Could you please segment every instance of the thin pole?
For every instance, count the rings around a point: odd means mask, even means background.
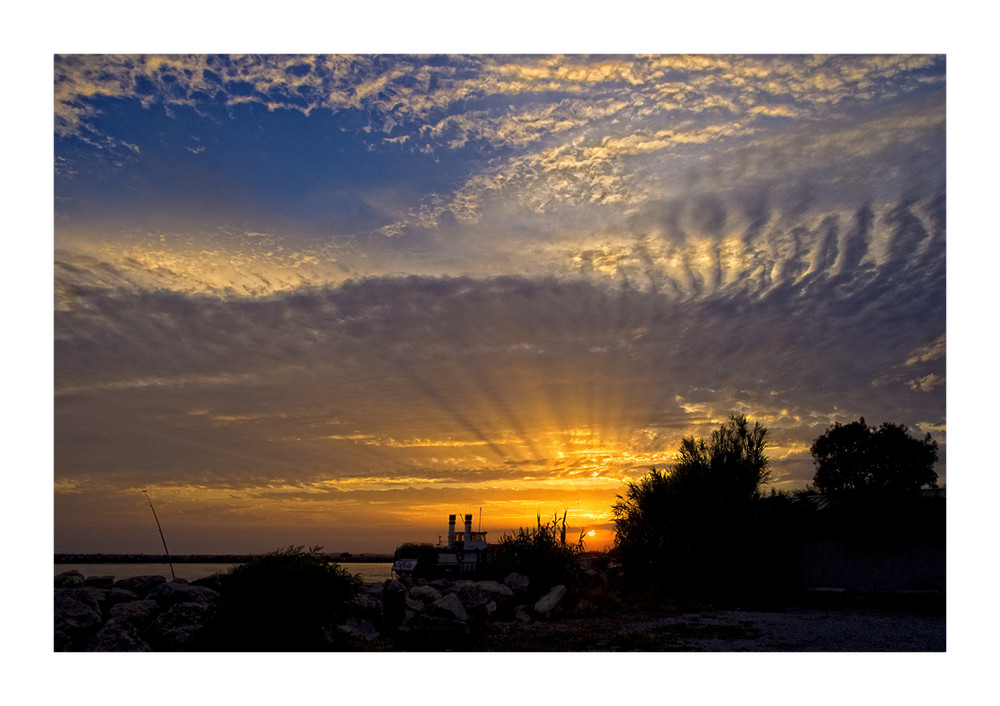
[[[176,581],[176,578],[165,539],[159,521],[152,503],[146,490],[142,490],[143,494],[145,495],[153,513],[161,538],[164,548],[167,560],[171,571],[172,579]]]

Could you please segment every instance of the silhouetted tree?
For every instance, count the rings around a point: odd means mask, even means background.
[[[811,450],[816,467],[813,484],[820,493],[839,493],[854,495],[895,495],[908,493],[924,487],[936,487],[937,475],[933,467],[938,457],[937,444],[928,432],[922,440],[912,437],[905,425],[883,422],[878,428],[867,425],[863,417],[857,421],[846,424],[837,423],[814,441]]]
[[[767,429],[758,423],[751,425],[744,415],[734,416],[713,433],[710,440],[684,438],[679,449],[680,459],[670,471],[664,472],[655,469],[638,481],[629,483],[625,495],[620,495],[612,509],[615,526],[616,544],[626,576],[634,582],[650,582],[674,589],[704,591],[721,587],[728,571],[756,540],[750,530],[762,484],[767,482],[769,462],[765,454]]]

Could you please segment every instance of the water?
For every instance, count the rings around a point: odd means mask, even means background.
[[[96,564],[54,564],[54,575],[73,570],[78,571],[86,577],[97,576],[114,576],[117,580],[136,576],[157,575],[170,579],[171,575],[170,566],[165,563],[98,563]],[[173,567],[176,578],[192,581],[218,573],[228,572],[236,564],[228,563],[180,563],[174,562]],[[339,566],[350,573],[359,575],[363,581],[369,583],[380,582],[391,577],[392,563],[379,562],[375,563],[357,562],[359,563],[340,563]]]

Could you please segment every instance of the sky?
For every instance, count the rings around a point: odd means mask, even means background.
[[[262,552],[292,544],[321,545],[328,551],[389,552],[402,541],[438,542],[450,515],[470,513],[490,537],[565,513],[571,534],[593,530],[588,549],[612,544],[611,507],[619,493],[653,467],[668,469],[684,436],[706,437],[735,412],[769,428],[772,489],[797,490],[812,480],[811,442],[837,421],[898,422],[939,442],[938,484],[946,486],[946,63],[944,55],[483,55],[67,55],[54,58],[54,535],[56,552],[159,552],[163,546],[143,491],[149,491],[172,553]]]

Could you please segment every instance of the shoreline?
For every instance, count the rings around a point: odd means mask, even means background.
[[[132,564],[155,563],[228,563],[237,564],[246,562],[264,555],[269,552],[263,552],[256,554],[195,554],[166,556],[162,554],[147,555],[139,553],[114,554],[106,553],[54,553],[54,564]],[[329,560],[339,564],[358,563],[392,563],[394,557],[390,554],[362,553],[357,554],[345,553],[323,553]]]

